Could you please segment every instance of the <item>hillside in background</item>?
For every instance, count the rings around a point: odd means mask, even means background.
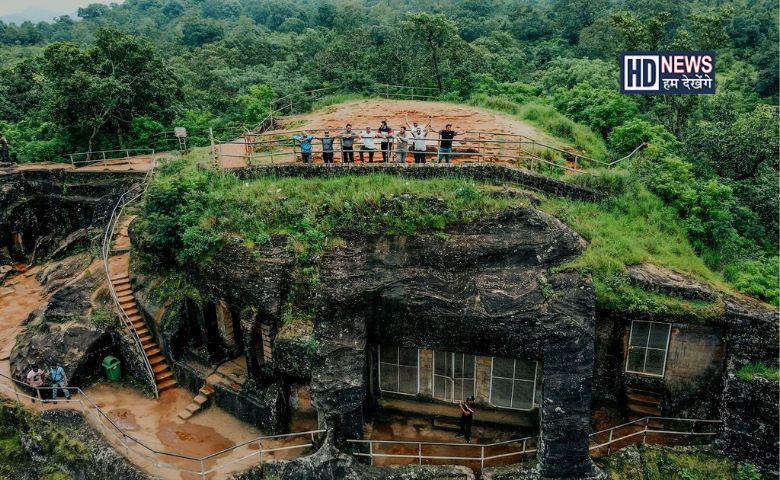
[[[51,23],[0,24],[0,129],[21,161],[56,160],[73,151],[155,146],[156,135],[177,126],[187,126],[196,145],[205,145],[207,129],[255,124],[267,116],[269,102],[290,93],[326,87],[341,95],[371,97],[381,92],[380,83],[431,88],[444,101],[481,106],[513,115],[566,144],[607,159],[619,158],[645,142],[641,157],[621,174],[597,177],[592,187],[610,191],[636,183],[651,197],[625,201],[648,205],[658,201],[667,206],[704,262],[739,290],[769,302],[778,303],[778,10],[775,2],[746,0],[686,2],[616,0],[516,2],[512,1],[436,0],[409,1],[129,0],[120,5],[93,4],[78,9],[79,22],[64,16]],[[622,50],[716,50],[717,96],[619,95],[616,55]]]

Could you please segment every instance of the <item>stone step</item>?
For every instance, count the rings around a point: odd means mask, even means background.
[[[155,379],[158,384],[164,381],[173,377],[173,373],[169,370],[165,370],[163,371],[155,374]]]
[[[167,368],[167,364],[165,362],[165,357],[160,353],[161,354],[149,355],[148,354],[148,358],[150,363],[153,367],[162,365],[166,368]]]
[[[124,253],[130,251],[130,245],[116,245],[110,250],[115,254],[120,253]]]
[[[199,393],[207,396],[211,395],[215,392],[214,388],[210,385],[206,384],[200,388]]]
[[[148,330],[146,331],[148,332],[140,333],[142,332],[137,332],[139,336],[139,338],[142,343],[148,341],[153,341],[153,338]]]
[[[188,411],[186,409],[180,412],[179,412],[178,416],[183,420],[187,420],[192,417],[192,413]]]
[[[131,322],[139,321],[143,321],[143,319],[141,315],[137,313],[135,313],[131,315],[128,314],[128,318],[129,318]],[[125,312],[126,314],[128,313],[126,312]]]
[[[626,394],[629,403],[635,403],[642,404],[650,406],[659,406],[662,402],[662,398],[651,394],[635,390],[628,390]]]
[[[168,366],[165,362],[161,362],[156,365],[152,365],[152,369],[155,374],[168,370]]]
[[[660,416],[662,412],[661,411],[660,406],[650,406],[639,404],[632,404],[634,403],[628,405],[629,411],[636,416],[642,417],[647,416]]]
[[[123,273],[112,277],[110,277],[112,282],[116,284],[117,283],[125,281],[129,282],[129,276],[127,273]]]
[[[433,429],[452,431],[459,432],[460,428],[459,420],[450,418],[437,417],[433,419]]]
[[[147,355],[147,357],[151,357],[159,353],[161,353],[161,349],[159,347],[155,346],[151,346],[147,347],[145,345],[144,349]]]
[[[201,406],[200,405],[195,403],[191,403],[186,407],[184,408],[188,411],[193,414],[201,410]]]
[[[133,293],[130,291],[123,293],[117,293],[117,296],[119,300],[120,304],[131,301],[134,303],[135,299]]]
[[[161,392],[175,387],[177,383],[174,379],[168,379],[158,384],[158,391]]]
[[[148,328],[146,328],[145,324],[141,323],[139,324],[133,323],[133,327],[135,328],[136,333],[140,336],[148,334],[150,334],[150,332]]]
[[[193,403],[195,403],[201,406],[207,402],[209,398],[208,396],[202,394],[198,394],[193,400]]]
[[[118,280],[114,280],[112,279],[111,283],[113,284],[115,289],[119,287],[122,287],[126,285],[129,286],[130,284],[130,278],[126,277]]]

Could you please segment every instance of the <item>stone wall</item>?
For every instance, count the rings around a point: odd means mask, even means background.
[[[729,368],[723,391],[721,410],[722,428],[718,443],[724,452],[740,463],[752,463],[760,467],[766,473],[774,478],[778,476],[780,441],[778,406],[778,398],[780,398],[780,389],[777,382],[758,377],[748,380],[738,378],[735,374],[735,367],[732,363]]]
[[[67,236],[77,230],[92,227],[103,228],[119,197],[135,182],[141,179],[143,175],[136,173],[80,173],[64,170],[35,170],[0,175],[0,252],[4,249],[19,260],[29,260],[35,250],[36,261],[47,258]]]
[[[371,165],[339,164],[293,164],[256,166],[233,170],[240,178],[244,179],[267,175],[287,177],[292,176],[306,178],[351,175],[366,175],[380,173],[419,179],[438,178],[464,178],[480,181],[516,183],[540,192],[582,200],[600,200],[604,195],[593,190],[568,183],[518,167],[498,163],[401,165],[380,163]]]

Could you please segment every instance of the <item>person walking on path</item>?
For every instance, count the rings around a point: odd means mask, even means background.
[[[452,156],[452,149],[453,139],[456,135],[460,135],[466,132],[457,132],[451,129],[452,124],[446,124],[444,129],[439,132],[440,139],[437,159],[436,163],[440,163],[444,157],[446,163],[450,163]]]
[[[461,410],[460,425],[460,429],[456,437],[459,438],[464,437],[466,443],[470,443],[471,439],[473,419],[475,411],[474,396],[472,395],[467,397],[465,401],[459,401],[458,403]]]
[[[360,151],[360,161],[364,163],[364,152],[368,152],[369,163],[373,163],[373,159],[375,148],[375,144],[374,139],[378,137],[379,135],[371,131],[371,127],[366,127],[364,132],[360,134],[362,144]]]
[[[67,388],[68,380],[66,375],[62,366],[56,363],[50,368],[50,376],[52,383],[52,399],[56,401],[57,399],[58,389],[62,389],[63,392],[68,401],[71,399],[71,393]]]
[[[393,130],[390,128],[385,120],[383,120],[378,130],[381,137],[380,145],[382,157],[384,163],[388,163],[390,156],[390,148],[392,145]]]
[[[322,149],[322,154],[323,162],[327,164],[333,163],[334,155],[334,141],[333,137],[330,137],[328,130],[325,130],[321,139]]]
[[[295,141],[299,142],[301,150],[301,155],[303,163],[311,163],[312,151],[312,141],[315,137],[313,135],[309,135],[306,131],[302,131],[302,135],[295,135],[291,138]]]
[[[399,131],[392,135],[395,140],[396,162],[400,164],[405,164],[407,159],[408,154],[409,146],[411,139],[405,127],[401,127]]]
[[[355,132],[352,129],[352,124],[347,124],[344,131],[339,135],[341,144],[342,156],[342,163],[354,163],[354,154],[353,147],[356,136]]]
[[[45,372],[39,368],[37,364],[33,364],[31,369],[26,376],[26,380],[27,384],[35,390],[35,395],[43,402],[43,398],[41,390],[44,385],[45,381]],[[35,403],[35,399],[33,397],[32,402]]]

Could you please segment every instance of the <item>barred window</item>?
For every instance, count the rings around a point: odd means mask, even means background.
[[[632,321],[626,363],[626,372],[656,376],[663,376],[665,372],[665,367],[671,328],[671,324],[665,323],[641,321]]]
[[[535,403],[535,396],[537,369],[538,365],[536,361],[506,359],[494,357],[492,360],[490,402],[492,406],[524,410],[531,410]]]
[[[418,349],[393,346],[379,346],[379,382],[380,390],[390,392],[411,395],[417,395],[419,388],[418,376],[419,362]]]
[[[453,401],[467,398],[475,393],[475,356],[470,354],[434,351],[433,388],[433,394],[434,398],[446,401]]]

